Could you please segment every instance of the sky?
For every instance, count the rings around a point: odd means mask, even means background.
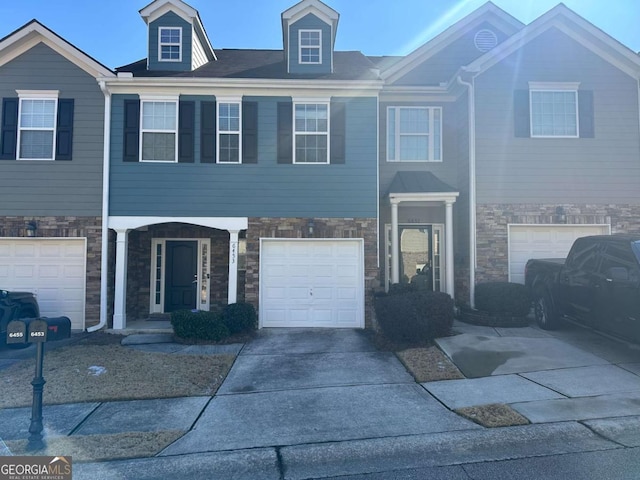
[[[34,18],[106,66],[114,68],[146,57],[146,27],[138,12],[152,0],[0,0],[0,39]],[[324,0],[326,4],[340,13],[336,44],[336,50],[359,50],[368,55],[406,55],[485,3],[485,0]],[[237,48],[282,49],[280,14],[295,4],[298,0],[187,0],[198,11],[214,48]],[[640,0],[564,0],[565,5],[635,52],[640,52]],[[495,4],[526,25],[556,5],[558,0],[492,0]]]

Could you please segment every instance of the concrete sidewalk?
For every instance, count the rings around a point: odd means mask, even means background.
[[[622,345],[573,327],[549,334],[535,328],[497,329],[456,324],[457,336],[440,339],[437,343],[468,377],[476,378],[416,384],[393,353],[375,351],[364,332],[353,330],[264,330],[249,344],[221,347],[240,354],[216,396],[53,406],[43,408],[47,434],[77,437],[133,431],[183,430],[187,433],[154,458],[74,465],[74,478],[251,478],[308,478],[388,471],[397,468],[418,468],[640,446],[640,349]],[[535,423],[528,426],[486,429],[455,414],[450,409],[489,403],[507,403]],[[131,337],[124,342],[135,348],[156,351],[191,353],[216,353],[218,346],[186,347],[170,343],[168,336]],[[6,440],[27,437],[29,409],[7,409],[0,411],[0,437]]]

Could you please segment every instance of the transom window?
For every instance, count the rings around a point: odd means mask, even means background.
[[[299,61],[302,64],[321,64],[321,42],[322,34],[321,30],[299,30],[299,52],[300,56]]]
[[[442,161],[442,111],[440,107],[388,107],[387,112],[387,161],[393,162],[402,161]]]
[[[548,89],[530,89],[531,135],[533,137],[578,137],[578,90]]]
[[[142,100],[141,105],[142,112],[141,119],[141,161],[172,162],[177,162],[177,119],[178,101]]]
[[[241,102],[219,102],[218,103],[218,163],[240,163],[241,155]]]
[[[57,93],[30,98],[21,96],[19,107],[18,159],[39,160],[53,160],[55,149],[55,134],[57,110]]]
[[[181,46],[182,28],[177,28],[159,27],[159,61],[181,61]]]
[[[294,106],[294,163],[329,163],[329,159],[328,155],[329,129],[328,113],[329,107],[329,103],[295,103]]]

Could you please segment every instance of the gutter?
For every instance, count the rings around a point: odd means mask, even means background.
[[[461,85],[466,86],[468,91],[469,137],[469,226],[470,231],[469,258],[469,269],[470,267],[469,284],[470,304],[471,308],[475,308],[475,282],[477,262],[476,253],[477,245],[476,222],[476,132],[475,109],[475,90],[473,77],[470,82],[465,82],[459,74],[456,81]]]
[[[109,209],[108,205],[109,199],[109,179],[110,129],[111,103],[111,94],[108,89],[104,80],[100,80],[98,83],[105,97],[104,122],[103,165],[102,206],[101,268],[100,295],[100,318],[98,324],[87,329],[88,332],[94,332],[104,328],[107,324],[107,283],[108,277],[107,273],[108,269],[108,219]]]

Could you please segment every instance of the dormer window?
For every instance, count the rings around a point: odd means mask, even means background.
[[[180,62],[182,59],[182,28],[166,27],[159,27],[159,61],[166,62]]]
[[[322,32],[321,30],[299,30],[299,64],[320,64],[322,56],[321,48]]]

